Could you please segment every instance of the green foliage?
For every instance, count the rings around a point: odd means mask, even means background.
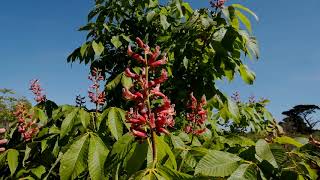
[[[5,89],[0,89],[0,126],[3,127],[9,128],[11,125],[16,123],[16,119],[14,115],[12,114],[15,110],[15,106],[19,103],[23,103],[29,108],[31,108],[31,104],[26,98],[22,97],[17,97],[16,98],[15,93],[13,90],[7,89],[3,88]]]
[[[89,13],[88,24],[79,29],[82,31],[86,31],[88,35],[87,40],[83,45],[75,50],[68,58],[68,62],[85,62],[85,64],[90,64],[91,68],[97,67],[103,70],[107,77],[106,90],[111,92],[119,90],[117,87],[123,77],[121,74],[128,65],[136,66],[126,54],[127,48],[132,42],[137,37],[143,38],[151,47],[158,45],[168,54],[169,60],[167,68],[174,80],[169,79],[167,86],[170,91],[169,97],[176,105],[178,111],[183,111],[183,106],[184,100],[181,104],[181,99],[186,100],[188,94],[191,90],[195,92],[198,97],[205,94],[209,100],[216,94],[223,97],[223,95],[215,86],[215,80],[226,78],[231,81],[238,71],[245,82],[252,84],[255,78],[255,74],[248,69],[243,63],[241,56],[241,52],[246,55],[258,57],[259,55],[256,39],[240,28],[238,18],[246,27],[251,32],[251,24],[248,19],[241,11],[247,12],[256,17],[254,13],[248,9],[238,4],[232,5],[218,13],[213,9],[202,8],[197,10],[192,9],[188,3],[180,0],[170,1],[166,1],[161,4],[157,1],[149,0],[127,2],[129,1],[104,0],[96,2],[96,7]],[[123,105],[124,103],[120,96],[110,92],[107,99],[110,105],[117,106]],[[228,21],[232,22],[237,21],[237,25]]]
[[[78,140],[75,141],[65,153],[62,158],[61,160],[60,171],[59,169],[61,179],[74,179],[78,176],[84,171],[85,171],[88,165],[87,160],[88,151],[89,145],[89,136],[90,135],[86,134]]]
[[[213,150],[210,150],[199,162],[195,170],[195,174],[201,174],[205,176],[223,177],[231,175],[238,167],[239,165],[239,161],[242,159],[237,156],[236,155],[225,152]]]

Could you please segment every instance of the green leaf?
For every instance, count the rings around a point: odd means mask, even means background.
[[[245,65],[241,64],[239,68],[239,72],[241,76],[242,79],[248,84],[253,84],[254,79],[255,81],[255,76],[254,72],[250,71],[248,67]]]
[[[168,167],[163,166],[159,166],[157,169],[159,173],[163,178],[164,176],[164,179],[162,180],[169,179],[176,180],[180,180],[193,179],[193,176],[177,171]]]
[[[182,18],[183,17],[183,13],[181,5],[180,0],[174,0],[175,4],[176,7],[179,13],[179,17]]]
[[[181,138],[178,136],[170,135],[172,143],[175,149],[185,150],[183,149],[185,149],[185,145]]]
[[[48,119],[48,118],[43,110],[39,108],[34,108],[34,112],[35,118],[39,119],[39,122],[41,125],[45,125],[47,123]]]
[[[233,154],[221,151],[211,150],[209,150],[208,154],[205,155],[199,162],[195,169],[195,175],[202,174],[200,175],[219,177],[223,177],[231,175],[239,166],[239,161],[241,161],[241,158]]]
[[[241,164],[236,170],[228,179],[229,180],[256,180],[258,178],[257,175],[257,166],[254,164]]]
[[[265,140],[261,139],[256,143],[256,152],[257,156],[259,156],[262,160],[266,160],[267,161],[276,168],[278,168],[278,165],[269,145]]]
[[[167,30],[169,28],[170,24],[167,20],[167,17],[165,15],[161,14],[160,15],[160,22],[164,30]]]
[[[2,169],[6,164],[6,160],[7,152],[9,151],[6,151],[0,154],[0,169]]]
[[[83,58],[85,54],[87,49],[88,45],[89,44],[85,43],[81,46],[80,51],[80,53]]]
[[[232,134],[232,135],[227,136],[225,140],[224,139],[224,143],[226,143],[230,146],[232,147],[235,146],[240,145],[242,147],[250,146],[254,146],[255,145],[254,141],[250,139],[245,137]]]
[[[260,52],[258,42],[255,37],[250,37],[246,44],[249,49],[250,49],[252,53],[254,53],[256,59],[258,59],[260,56]]]
[[[119,36],[113,36],[111,40],[111,43],[117,48],[119,48],[122,44],[122,43],[119,38]]]
[[[66,135],[72,130],[74,123],[75,119],[79,109],[78,108],[74,108],[66,117],[63,121],[61,126],[61,130],[60,135],[62,139],[65,135]]]
[[[251,34],[252,33],[252,29],[250,20],[243,14],[238,10],[235,10],[235,14],[239,19],[245,26],[248,30]]]
[[[91,116],[90,113],[89,113],[83,109],[80,109],[79,111],[79,115],[78,113],[81,122],[84,128],[87,129],[87,128],[90,123]]]
[[[149,4],[148,7],[151,8],[155,7],[159,4],[158,0],[149,0]]]
[[[253,16],[254,16],[254,17],[258,22],[259,20],[259,19],[257,15],[252,11],[246,7],[242,6],[244,5],[238,4],[232,4],[233,7],[236,8],[243,10],[249,13]]]
[[[126,74],[122,74],[121,82],[122,86],[128,89],[131,87],[132,87],[133,83],[131,78],[126,76],[124,75]]]
[[[102,43],[101,42],[97,43],[94,41],[92,43],[92,47],[94,51],[96,56],[100,56],[103,52],[104,51],[104,47]]]
[[[286,154],[285,150],[282,145],[276,144],[271,144],[269,145],[272,153],[275,159],[277,164],[280,165],[284,163],[288,160],[288,158]]]
[[[17,168],[19,163],[18,159],[19,153],[17,150],[13,149],[9,149],[7,152],[7,160],[11,174],[11,176],[14,174]]]
[[[114,107],[112,107],[109,112],[108,117],[107,125],[109,128],[111,133],[115,138],[117,140],[122,136],[123,132],[123,125],[121,121],[121,117],[119,117],[119,113],[118,113],[116,108]]]
[[[145,140],[143,143],[139,143],[139,142],[134,143],[134,148],[132,148],[133,152],[128,159],[127,162],[124,162],[125,165],[124,166],[129,176],[133,174],[139,170],[141,170],[140,169],[144,163],[147,156],[148,146],[148,144]]]
[[[290,144],[295,146],[299,148],[303,146],[303,144],[292,138],[287,136],[283,136],[279,137],[276,137],[274,140],[274,142],[281,144]]]
[[[185,56],[183,60],[183,64],[186,70],[187,68],[188,70],[188,61],[189,61]]]
[[[88,138],[89,136],[90,135],[86,134],[85,135],[81,137],[81,138],[74,142],[63,156],[61,160],[60,170],[59,171],[61,180],[65,180],[74,179],[79,175],[86,170],[87,166],[88,150],[89,142]]]
[[[156,14],[156,12],[154,11],[150,11],[149,13],[148,11],[146,18],[147,22],[149,22],[153,19]]]
[[[239,26],[240,26],[238,19],[235,14],[235,10],[234,7],[230,6],[227,8],[225,8],[222,10],[224,14],[229,20],[229,21],[233,28],[236,28],[234,29],[239,30]]]
[[[29,157],[30,153],[32,149],[33,148],[29,146],[31,146],[35,147],[33,145],[35,144],[29,144],[26,146],[25,153],[22,163],[24,168],[25,166],[25,162]]]
[[[229,112],[231,115],[231,116],[235,122],[238,122],[236,123],[240,122],[239,119],[240,114],[239,113],[239,109],[237,103],[233,102],[232,100],[228,98],[228,108]]]
[[[156,145],[158,152],[157,156],[160,161],[166,156],[168,156],[168,160],[167,161],[168,165],[170,165],[173,169],[177,169],[177,165],[175,157],[172,151],[171,150],[170,146],[164,141],[163,137],[160,137],[156,136]]]
[[[88,165],[90,177],[92,180],[96,180],[105,179],[104,170],[104,164],[109,153],[109,151],[108,149],[98,135],[94,134],[91,134],[90,137],[89,147],[88,158]]]
[[[297,180],[298,176],[298,173],[294,171],[290,170],[285,170],[281,172],[281,175],[280,179],[283,180]]]
[[[115,88],[120,82],[122,77],[122,73],[121,73],[118,75],[111,81],[107,84],[106,85],[106,89],[109,91]]]
[[[112,148],[112,149],[108,156],[107,163],[108,170],[111,170],[117,167],[118,163],[120,163],[128,154],[133,146],[134,138],[130,133],[128,133],[124,135],[117,141],[116,141]]]
[[[131,124],[130,126],[130,124],[126,122],[126,113],[128,113],[124,110],[120,108],[116,108],[117,110],[118,115],[121,119],[123,123],[124,125],[125,123],[125,127],[126,126],[129,131],[130,129]]]
[[[39,166],[35,168],[31,169],[31,171],[37,178],[41,179],[42,175],[46,172],[46,168],[42,165]]]

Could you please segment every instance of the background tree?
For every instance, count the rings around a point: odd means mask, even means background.
[[[287,111],[282,112],[282,114],[288,116],[284,118],[282,123],[281,124],[284,128],[285,131],[290,133],[294,133],[296,132],[304,134],[307,133],[312,133],[315,127],[320,121],[315,119],[311,115],[315,113],[316,113],[316,111],[320,109],[320,107],[316,105],[299,105],[295,106],[291,109]]]
[[[29,109],[31,108],[31,104],[26,98],[22,97],[16,97],[14,91],[10,89],[2,88],[4,89],[0,89],[0,126],[6,128],[7,130],[10,124],[11,123],[16,121],[16,120],[15,116],[12,113],[14,112],[16,105],[20,102],[24,103]]]

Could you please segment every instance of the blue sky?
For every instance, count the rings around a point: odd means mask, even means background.
[[[78,32],[78,27],[85,24],[87,14],[93,6],[93,1],[87,0],[57,0],[53,1],[34,0],[30,1],[3,1],[0,7],[0,37],[1,41],[0,46],[0,88],[12,88],[20,95],[32,100],[32,94],[27,90],[29,81],[39,77],[49,99],[53,99],[59,104],[73,103],[76,94],[85,94],[89,83],[87,79],[88,68],[83,65],[75,64],[71,65],[66,63],[66,58],[70,52],[84,42],[85,34]],[[243,98],[253,95],[270,99],[269,109],[278,119],[282,119],[281,112],[297,104],[320,104],[319,90],[320,86],[320,60],[320,46],[318,45],[320,28],[318,9],[320,5],[320,0],[310,0],[306,3],[296,0],[267,1],[229,0],[228,3],[241,3],[253,10],[260,18],[259,22],[253,22],[254,33],[260,42],[261,58],[257,61],[252,63],[249,59],[244,59],[256,73],[257,79],[253,86],[246,85],[238,77],[233,83],[219,82],[219,88],[224,90],[230,95],[235,91],[239,91]],[[203,7],[208,5],[208,0],[189,0],[193,7]]]

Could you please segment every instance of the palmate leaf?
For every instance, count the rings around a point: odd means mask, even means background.
[[[259,156],[262,160],[266,160],[267,161],[276,168],[278,168],[278,165],[274,156],[271,150],[269,145],[265,140],[261,139],[258,142],[257,140],[256,147],[256,152],[257,156]]]
[[[109,151],[108,149],[98,135],[94,134],[90,134],[89,148],[88,157],[88,167],[90,176],[92,180],[98,180],[103,179],[105,178],[104,173],[104,164],[108,155]]]
[[[236,170],[228,179],[229,180],[255,180],[257,179],[258,171],[258,167],[254,164],[241,164]]]
[[[241,161],[241,158],[233,154],[221,151],[211,150],[209,150],[209,151],[199,162],[195,169],[195,175],[213,176],[216,177],[223,177],[231,175],[239,166],[239,161]]]
[[[87,166],[88,153],[89,141],[89,136],[90,135],[86,134],[72,144],[68,150],[63,156],[61,160],[61,163],[59,171],[61,180],[65,180],[74,179],[80,174],[84,171],[86,170]]]

